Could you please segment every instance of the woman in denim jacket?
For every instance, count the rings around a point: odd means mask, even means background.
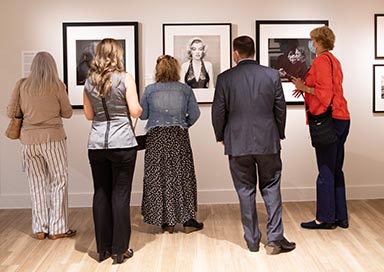
[[[179,82],[180,76],[180,65],[176,59],[168,55],[162,55],[157,60],[155,78],[156,83],[147,86],[141,101],[143,111],[140,119],[148,121],[146,125],[147,133],[144,172],[144,183],[142,205],[142,214],[146,223],[161,226],[163,230],[172,233],[177,222],[183,224],[186,233],[202,229],[204,224],[196,221],[197,201],[197,195],[196,180],[193,159],[188,130],[199,118],[200,112],[192,89],[187,85]]]

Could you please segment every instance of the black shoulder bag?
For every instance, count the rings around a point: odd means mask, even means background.
[[[333,121],[332,114],[332,104],[333,96],[330,103],[327,109],[324,113],[318,115],[314,115],[310,113],[308,106],[306,104],[306,109],[312,145],[314,148],[326,146],[336,142],[337,140],[337,136]],[[332,61],[329,56],[327,57],[330,59],[332,70],[332,83],[333,81],[333,65]]]

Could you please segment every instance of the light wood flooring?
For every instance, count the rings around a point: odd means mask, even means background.
[[[204,272],[218,271],[222,272],[275,271],[384,271],[384,199],[382,200],[357,200],[348,202],[350,221],[350,229],[320,230],[306,230],[300,228],[299,223],[314,219],[315,202],[283,203],[283,218],[286,238],[297,243],[297,249],[291,252],[273,256],[267,255],[263,244],[257,253],[249,252],[244,241],[239,209],[237,204],[203,205],[199,206],[198,219],[204,222],[205,226],[204,230],[184,235],[179,225],[175,234],[161,233],[160,228],[143,223],[139,207],[132,207],[132,233],[130,246],[135,252],[134,256],[121,265],[112,265],[112,258],[98,264],[93,227],[91,208],[69,208],[69,220],[71,228],[77,229],[78,233],[74,238],[40,241],[33,238],[31,231],[31,218],[30,209],[0,210],[0,271],[111,271],[186,272],[193,271]],[[263,235],[262,243],[265,243],[265,226],[267,217],[263,204],[258,204],[259,218]]]

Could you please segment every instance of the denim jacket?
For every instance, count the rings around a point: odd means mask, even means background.
[[[194,94],[191,88],[186,84],[178,82],[156,82],[158,83],[151,84],[146,87],[140,103],[143,110],[142,114],[140,117],[141,120],[148,120],[146,127],[147,131],[156,126],[180,126],[184,128],[187,128],[191,126],[196,122],[200,115],[200,111]]]

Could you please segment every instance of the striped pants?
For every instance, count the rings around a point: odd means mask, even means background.
[[[22,144],[22,162],[28,178],[32,205],[32,229],[34,233],[41,232],[48,233],[51,235],[64,233],[68,230],[67,223],[67,217],[68,195],[67,189],[68,179],[68,168],[66,142],[64,139],[60,141],[51,142],[40,144],[34,144],[30,145]]]

